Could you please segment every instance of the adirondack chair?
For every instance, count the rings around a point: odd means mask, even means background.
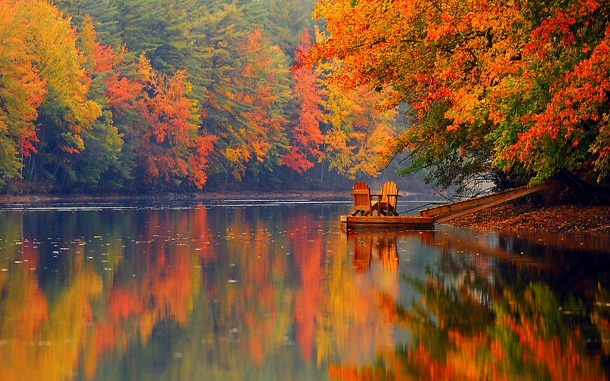
[[[397,200],[400,195],[398,193],[398,187],[395,182],[389,181],[384,184],[382,188],[382,193],[380,199],[376,204],[374,202],[373,208],[378,210],[379,215],[394,216],[399,215],[396,209],[397,205]]]
[[[367,183],[363,181],[360,181],[355,184],[352,191],[352,195],[354,199],[354,209],[352,213],[353,216],[360,215],[371,215],[373,210],[371,200],[371,194],[370,189]]]

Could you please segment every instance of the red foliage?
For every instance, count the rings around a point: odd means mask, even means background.
[[[292,72],[294,85],[293,89],[297,97],[300,104],[300,110],[298,122],[293,130],[293,134],[290,151],[282,159],[287,166],[299,173],[303,173],[315,165],[312,160],[318,160],[323,155],[320,147],[324,141],[324,137],[320,129],[320,125],[323,118],[323,112],[320,107],[322,100],[321,91],[319,87],[319,77],[311,67],[301,65],[295,67]],[[301,44],[297,49],[297,54],[302,55],[309,50],[311,43],[311,35],[307,29],[301,33]]]

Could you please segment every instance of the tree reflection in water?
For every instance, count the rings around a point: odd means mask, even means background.
[[[308,206],[242,207],[191,205],[184,208],[121,208],[0,212],[0,380],[12,380],[273,379],[307,380],[316,379],[606,379],[610,354],[610,263],[608,239],[535,235],[531,237],[476,233],[444,228],[437,231],[395,231],[342,234],[336,221],[341,207]]]
[[[389,292],[382,292],[378,299],[385,318],[410,332],[413,341],[377,352],[377,361],[363,366],[354,366],[350,361],[335,363],[330,369],[331,376],[338,379],[391,380],[404,379],[502,379],[595,380],[607,379],[610,356],[610,294],[608,290],[610,270],[607,247],[594,238],[586,251],[572,252],[586,244],[586,237],[544,240],[539,237],[517,237],[479,236],[466,237],[447,231],[421,235],[422,241],[441,250],[441,256],[437,266],[428,268],[424,279],[404,274],[402,281],[418,291],[421,298],[406,305]],[[348,240],[354,251],[354,268],[359,274],[370,269],[371,247],[396,239],[392,234],[368,232],[363,234],[348,234]],[[522,250],[535,254],[525,256]]]

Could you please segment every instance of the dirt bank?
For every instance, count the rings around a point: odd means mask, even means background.
[[[548,206],[537,206],[527,203],[512,202],[455,219],[448,222],[449,225],[485,230],[526,231],[559,232],[564,233],[583,233],[610,234],[610,206],[586,206],[570,205]]]

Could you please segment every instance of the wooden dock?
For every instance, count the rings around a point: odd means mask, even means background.
[[[343,229],[370,229],[381,228],[385,229],[389,228],[396,229],[412,229],[429,230],[434,229],[434,220],[432,217],[412,216],[363,216],[341,215],[340,218],[340,224]]]
[[[425,230],[433,230],[435,223],[442,223],[461,216],[481,210],[543,190],[547,188],[547,184],[528,187],[522,187],[502,192],[442,205],[427,209],[421,211],[419,216],[367,216],[340,215],[340,227],[346,230],[351,229],[369,229],[380,228],[384,229]]]

